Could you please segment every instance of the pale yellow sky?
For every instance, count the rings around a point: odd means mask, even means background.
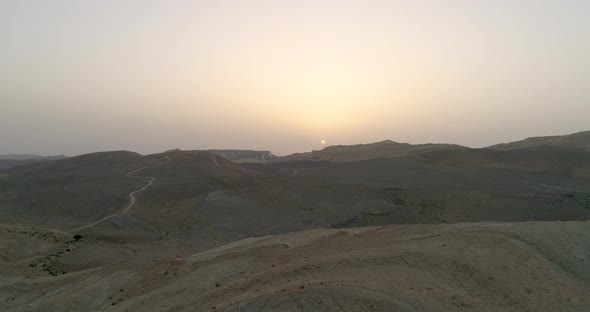
[[[329,144],[355,144],[389,139],[414,143],[449,142],[476,147],[536,135],[561,134],[590,129],[590,21],[590,1],[352,1],[46,1],[18,0],[0,2],[0,106],[0,153],[19,152],[77,154],[101,150],[124,149],[147,153],[178,147],[184,149],[217,148],[245,148],[271,150],[278,154],[322,148],[321,139]]]

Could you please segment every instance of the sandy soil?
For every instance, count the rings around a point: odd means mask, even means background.
[[[353,228],[342,230],[310,230],[286,234],[245,239],[204,252],[184,257],[168,256],[150,260],[142,255],[117,261],[119,254],[108,248],[101,250],[103,258],[112,253],[112,262],[103,266],[50,277],[23,274],[24,266],[32,255],[20,255],[16,247],[25,242],[27,250],[55,248],[60,242],[38,242],[37,238],[14,232],[2,232],[2,255],[0,297],[4,311],[556,311],[590,311],[590,222],[528,222],[524,223],[468,223],[448,225],[411,225]],[[163,241],[161,245],[125,247],[142,249],[145,254],[170,247]]]

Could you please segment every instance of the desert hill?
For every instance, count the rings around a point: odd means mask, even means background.
[[[413,145],[385,142],[353,147],[335,147],[316,152],[321,158],[298,157],[239,163],[229,159],[256,155],[173,150],[149,156],[127,151],[100,152],[0,170],[0,275],[0,298],[6,311],[421,311],[583,311],[589,304],[590,258],[588,222],[590,218],[590,152],[579,148],[544,145],[514,149],[472,149],[449,145]]]
[[[55,160],[66,158],[66,155],[48,156],[43,156],[31,154],[7,154],[3,155],[0,155],[0,169],[4,169],[32,164],[40,162]]]
[[[437,151],[418,155],[417,157],[424,161],[438,164],[453,165],[468,165],[501,168],[506,170],[534,172],[573,177],[583,179],[590,179],[590,151],[580,149],[546,145],[542,145],[534,147],[515,149],[498,150],[492,149],[475,149],[457,150]]]
[[[257,311],[565,311],[586,311],[590,304],[590,250],[583,247],[590,239],[590,222],[529,222],[525,223],[489,223],[438,225],[412,225],[358,228],[342,230],[315,230],[247,239],[197,254],[182,256],[173,256],[150,260],[144,257],[146,246],[128,245],[124,248],[131,250],[124,263],[120,261],[119,250],[107,245],[96,245],[103,258],[111,256],[111,262],[96,268],[49,278],[35,276],[28,263],[36,264],[35,257],[12,255],[15,262],[2,262],[0,272],[4,277],[0,290],[4,311]],[[88,250],[95,243],[83,240],[64,244],[73,249],[62,254],[61,260],[71,267],[81,260],[77,247]],[[12,241],[27,240],[26,233],[5,232]],[[167,249],[163,243],[146,247],[154,250]],[[28,277],[21,277],[19,271],[30,272]],[[64,250],[56,244],[53,250]]]
[[[561,147],[582,149],[590,151],[590,131],[585,131],[568,135],[533,137],[519,141],[508,143],[494,145],[489,147],[491,149],[497,149],[499,150],[514,149],[535,147],[545,145]]]
[[[389,140],[369,144],[349,145],[344,145],[330,146],[318,151],[314,151],[306,153],[298,153],[287,156],[277,158],[273,161],[325,161],[346,162],[363,160],[375,158],[384,158],[408,156],[437,150],[460,149],[465,149],[465,147],[451,144],[425,144],[413,145],[406,143],[400,143]]]
[[[177,151],[143,156],[136,153],[122,151],[97,153],[7,170],[0,179],[0,215],[5,222],[71,231],[114,241],[150,241],[170,238],[190,244],[193,250],[202,250],[248,237],[282,233],[314,228],[341,228],[390,224],[474,222],[487,221],[585,220],[590,218],[590,204],[588,172],[590,165],[590,152],[547,147],[538,149],[505,151],[468,149],[442,150],[392,158],[379,158],[350,162],[306,161],[274,162],[267,164],[236,164],[214,153],[195,151]]]
[[[208,183],[225,187],[231,187],[245,181],[250,171],[212,153],[204,152],[185,152],[142,156],[136,153],[124,151],[114,151],[88,154],[50,162],[46,162],[5,170],[0,182],[0,204],[3,208],[0,213],[3,219],[29,223],[52,224],[62,229],[89,222],[117,212],[128,200],[129,193],[142,187],[152,174],[158,181],[158,187],[163,187],[169,184],[185,186],[189,185]],[[128,174],[135,171],[137,174]]]
[[[31,160],[54,160],[66,158],[66,155],[44,156],[33,154],[1,154],[0,156],[0,160],[14,160],[18,161]]]

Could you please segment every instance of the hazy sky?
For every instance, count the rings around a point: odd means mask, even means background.
[[[321,148],[321,139],[330,144],[364,143],[388,139],[413,143],[450,142],[476,147],[538,135],[561,134],[590,129],[590,1],[493,0],[419,1],[323,1],[255,0],[217,1],[122,1],[0,0],[0,153],[78,154],[95,151],[121,149],[150,153],[167,149],[236,148],[265,149],[281,154]]]

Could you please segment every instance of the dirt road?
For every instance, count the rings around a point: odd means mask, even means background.
[[[131,171],[127,173],[127,177],[132,178],[143,178],[147,179],[147,183],[140,188],[128,194],[129,201],[127,205],[119,211],[104,217],[94,222],[78,228],[71,230],[65,233],[70,233],[75,232],[92,227],[100,223],[110,219],[121,215],[126,214],[134,207],[137,202],[137,198],[136,195],[144,191],[153,184],[156,179],[154,177],[144,176],[135,176],[134,174],[152,166],[146,166],[141,168]],[[164,164],[158,161],[158,165],[162,165]]]
[[[151,186],[152,186],[156,179],[154,177],[144,176],[138,176],[134,174],[152,166],[146,166],[129,172],[125,175],[130,178],[136,178],[147,179],[147,183],[140,188],[129,193],[127,196],[129,200],[126,206],[118,211],[112,214],[106,216],[98,220],[83,226],[67,231],[58,230],[49,228],[26,225],[4,224],[0,224],[0,226],[9,228],[22,229],[33,229],[40,230],[54,233],[59,234],[67,234],[79,231],[85,229],[90,228],[98,224],[110,219],[121,215],[126,214],[136,205],[137,201],[137,194],[141,193]],[[163,162],[158,162],[157,166],[163,165]]]
[[[217,161],[215,158],[215,157],[212,156],[210,157],[214,164],[218,167],[222,167]]]

